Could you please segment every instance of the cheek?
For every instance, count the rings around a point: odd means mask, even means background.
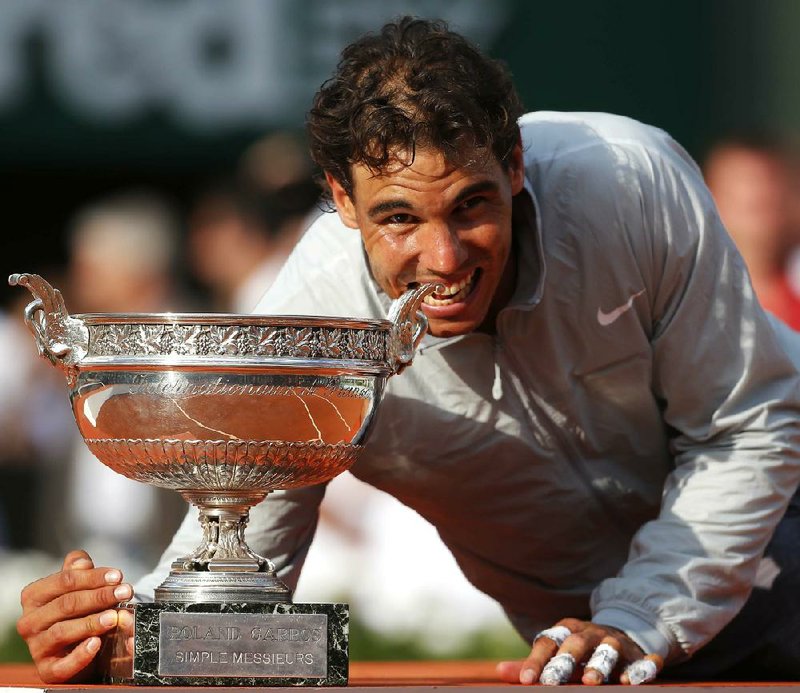
[[[400,276],[404,271],[403,257],[395,245],[384,242],[379,242],[365,247],[373,276],[383,289],[387,290],[396,284],[400,283]]]
[[[510,247],[510,232],[504,232],[501,226],[493,223],[484,226],[476,230],[471,239],[471,244],[476,251],[489,258],[496,258],[500,260],[504,259],[507,254]]]
[[[417,254],[413,238],[409,236],[403,237],[395,237],[386,235],[376,239],[369,245],[365,244],[365,249],[373,264],[381,268],[384,274],[389,275],[399,272],[409,265]]]

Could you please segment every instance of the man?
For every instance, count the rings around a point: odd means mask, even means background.
[[[533,649],[526,661],[502,663],[498,671],[506,680],[558,684],[577,676],[586,684],[649,681],[666,661],[673,673],[720,677],[756,658],[776,676],[798,675],[797,640],[784,636],[797,612],[797,517],[786,513],[757,575],[760,558],[798,485],[798,378],[752,293],[741,259],[726,235],[697,168],[664,132],[609,115],[539,113],[520,118],[521,108],[507,73],[441,24],[406,18],[345,48],[337,73],[318,93],[308,121],[313,155],[323,170],[338,216],[326,215],[308,231],[258,311],[383,316],[390,300],[415,283],[436,281],[446,287],[423,305],[432,329],[410,369],[390,381],[373,436],[353,474],[397,496],[434,524],[471,582],[500,602]],[[20,628],[43,675],[54,681],[89,674],[102,634],[114,625],[113,603],[131,592],[117,572],[94,568],[87,555],[69,554],[63,571],[27,588]],[[294,583],[313,535],[322,487],[276,493],[253,511],[248,542],[275,560],[287,582]],[[192,516],[164,556],[174,556],[196,543]],[[162,577],[159,570],[140,586],[143,595]],[[755,582],[760,585],[736,619]]]
[[[800,293],[792,266],[800,239],[800,206],[797,201],[800,190],[800,168],[791,151],[771,139],[752,136],[722,140],[713,147],[706,159],[704,169],[706,182],[715,200],[720,216],[746,263],[754,289],[762,307],[796,330],[800,329]]]

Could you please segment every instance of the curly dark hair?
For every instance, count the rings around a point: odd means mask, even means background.
[[[315,97],[307,122],[312,157],[322,170],[331,173],[352,198],[352,164],[362,163],[375,171],[382,171],[398,151],[410,154],[410,164],[417,147],[431,147],[443,153],[450,162],[462,163],[482,155],[494,155],[504,168],[520,136],[517,120],[524,111],[508,70],[501,62],[485,56],[461,35],[450,30],[444,21],[419,19],[407,16],[385,25],[378,34],[367,34],[345,48],[334,76],[323,84]]]

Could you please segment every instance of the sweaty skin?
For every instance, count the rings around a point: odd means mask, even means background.
[[[460,167],[448,162],[440,152],[425,149],[417,150],[411,163],[407,154],[400,152],[384,172],[376,173],[361,163],[352,166],[353,198],[331,174],[327,177],[339,215],[346,226],[360,230],[373,276],[382,289],[392,298],[398,297],[412,284],[425,282],[438,283],[453,288],[466,281],[465,296],[455,301],[426,301],[422,308],[429,320],[429,330],[436,336],[447,337],[478,330],[492,331],[497,312],[509,301],[514,289],[516,264],[511,256],[512,198],[522,190],[524,178],[521,147],[517,146],[506,169],[493,157],[478,157],[476,162]]]

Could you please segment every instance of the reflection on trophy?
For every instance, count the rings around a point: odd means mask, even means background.
[[[249,549],[243,537],[250,509],[274,489],[288,489],[326,482],[351,466],[368,432],[388,377],[408,366],[428,323],[417,308],[434,285],[417,286],[395,301],[386,320],[198,314],[68,314],[61,294],[36,274],[14,274],[8,283],[27,287],[35,297],[24,312],[40,353],[65,373],[75,420],[87,445],[103,464],[131,479],[175,490],[199,509],[202,538],[192,554],[177,558],[167,579],[156,589],[155,602],[123,605],[118,632],[107,644],[109,680],[116,683],[183,685],[346,685],[348,676],[348,608],[346,604],[294,604],[270,561]]]

